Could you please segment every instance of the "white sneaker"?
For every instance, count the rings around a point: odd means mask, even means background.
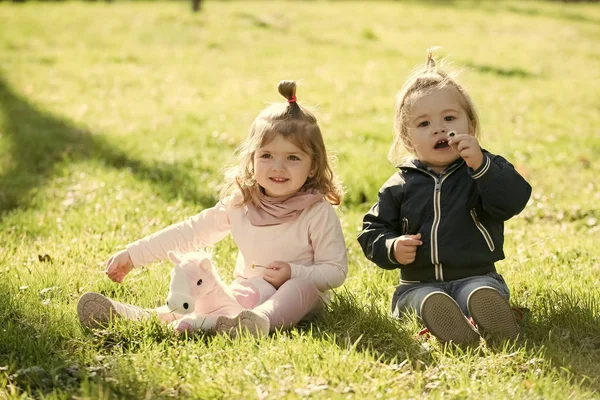
[[[137,320],[147,319],[151,317],[151,312],[140,307],[129,305],[114,301],[98,293],[88,292],[82,295],[79,300],[77,306],[78,316],[82,325],[89,328],[94,328],[105,327],[110,322],[111,318],[121,318]]]
[[[241,333],[246,332],[255,337],[259,337],[268,335],[270,327],[268,319],[250,310],[243,310],[235,317],[219,316],[217,319],[215,328],[216,332],[224,333],[228,334],[232,337],[234,337]]]

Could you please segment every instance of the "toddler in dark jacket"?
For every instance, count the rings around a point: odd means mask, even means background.
[[[520,332],[509,302],[509,290],[502,276],[497,273],[494,263],[503,258],[504,222],[523,210],[530,197],[531,187],[508,161],[481,148],[478,141],[479,121],[470,96],[454,78],[437,67],[430,49],[426,65],[412,74],[397,95],[395,111],[395,138],[388,157],[396,164],[404,151],[412,155],[398,164],[399,170],[380,189],[377,202],[364,217],[363,228],[358,240],[367,258],[383,269],[401,269],[401,280],[392,298],[392,314],[396,317],[414,310],[431,333],[441,341],[462,344],[478,342],[482,333],[502,338],[515,339]]]

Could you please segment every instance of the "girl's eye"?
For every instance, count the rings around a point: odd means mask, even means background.
[[[452,121],[456,119],[456,117],[454,116],[447,116],[443,119],[445,119],[445,121]]]
[[[260,155],[260,158],[268,159],[271,158],[271,155],[267,153]]]
[[[296,156],[292,155],[287,158],[290,160],[294,161],[298,161],[301,159]]]
[[[418,126],[419,127],[425,127],[429,125],[429,121],[423,121],[419,123]]]
[[[203,282],[202,279],[199,279],[197,282],[197,286],[200,286],[202,283]]]

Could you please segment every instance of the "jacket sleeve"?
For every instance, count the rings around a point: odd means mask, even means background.
[[[400,230],[400,212],[401,198],[395,175],[383,186],[378,195],[378,201],[363,218],[363,228],[357,239],[367,259],[373,262],[380,267],[386,269],[396,269],[401,267],[401,264],[396,261],[393,250],[394,243],[401,234]]]
[[[525,207],[531,195],[532,189],[528,182],[523,178],[507,160],[500,156],[493,155],[484,150],[484,159],[482,165],[476,171],[470,170],[471,177],[476,181],[482,200],[484,210],[492,217],[506,221],[521,212]]]
[[[348,270],[347,253],[344,237],[340,221],[333,207],[329,203],[325,203],[316,210],[309,223],[309,235],[312,245],[314,253],[314,265],[308,265],[290,264],[292,272],[291,278],[304,278],[313,282],[319,291],[323,292],[327,290],[341,286],[346,279]]]
[[[127,245],[127,249],[135,267],[143,266],[152,262],[167,259],[167,251],[189,252],[197,249],[215,244],[229,234],[230,230],[228,208],[222,201],[213,207],[204,210],[198,214]]]

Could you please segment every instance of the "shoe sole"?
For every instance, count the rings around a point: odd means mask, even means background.
[[[254,337],[258,337],[267,335],[269,331],[269,322],[261,318],[250,310],[243,310],[235,317],[219,316],[216,322],[215,329],[217,333],[222,333],[227,334],[233,338],[243,332],[247,332]]]
[[[111,319],[118,315],[117,311],[109,299],[97,293],[88,292],[83,294],[78,301],[77,310],[80,322],[84,326],[90,328],[95,328],[104,327],[109,323]]]
[[[468,309],[471,316],[479,328],[483,333],[512,340],[516,339],[519,335],[520,331],[515,317],[513,311],[508,302],[498,291],[490,287],[482,287],[473,291],[469,296],[467,302]]]
[[[77,310],[81,324],[89,328],[102,328],[107,326],[112,319],[118,318],[122,318],[134,320],[139,320],[151,317],[151,313],[139,307],[120,303],[113,301],[99,293],[87,292],[82,295],[78,301]]]
[[[481,337],[475,328],[466,317],[458,305],[451,297],[444,293],[440,292],[434,292],[425,297],[422,303],[420,313],[424,325],[428,328],[429,332],[443,342],[452,342],[455,344],[467,344],[479,342]]]

